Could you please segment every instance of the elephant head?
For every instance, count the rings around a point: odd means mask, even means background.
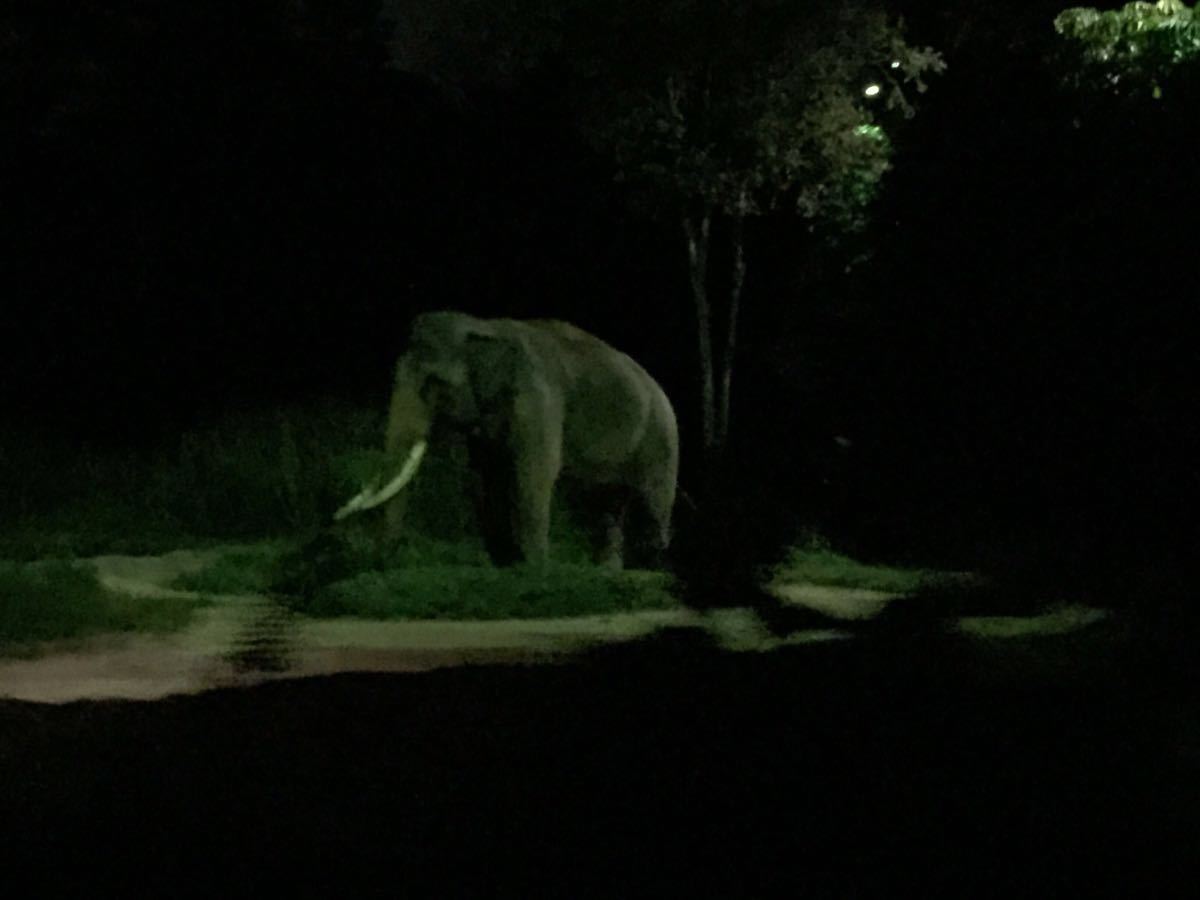
[[[490,323],[457,313],[444,312],[423,314],[414,323],[408,351],[397,363],[388,416],[385,443],[386,469],[334,514],[336,521],[381,505],[395,498],[416,475],[436,425],[476,432],[486,427],[488,405],[496,402],[509,379],[514,350]]]

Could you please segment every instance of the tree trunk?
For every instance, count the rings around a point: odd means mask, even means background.
[[[744,238],[744,216],[739,214],[733,217],[731,224],[732,266],[727,326],[721,361],[719,392],[716,399],[715,445],[718,452],[723,451],[729,436],[729,428],[732,373],[736,350],[737,326],[741,293],[745,275]]]
[[[706,474],[710,474],[716,455],[716,412],[714,382],[714,369],[710,306],[707,291],[707,261],[711,215],[710,211],[705,210],[698,220],[690,216],[684,216],[683,225],[687,241],[690,278],[696,317],[701,377],[701,415],[702,437]]]

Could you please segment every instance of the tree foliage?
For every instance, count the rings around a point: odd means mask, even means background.
[[[678,0],[638,21],[639,4],[628,3],[627,29],[654,36],[664,48],[593,73],[594,103],[586,120],[590,135],[614,153],[622,180],[653,187],[656,194],[686,208],[703,208],[734,217],[758,214],[789,204],[805,217],[827,219],[841,226],[856,224],[888,164],[892,144],[877,120],[880,109],[913,115],[912,95],[925,90],[924,76],[945,67],[936,51],[906,44],[899,24],[873,3],[844,2],[822,7],[778,0],[732,3]],[[863,93],[873,83],[878,94]],[[626,41],[623,56],[633,56]]]
[[[877,119],[884,110],[912,116],[914,95],[927,89],[924,78],[945,68],[938,52],[905,43],[902,26],[875,0],[838,0],[828,5],[786,0],[536,0],[513,5],[478,1],[386,0],[384,13],[395,22],[391,47],[394,65],[460,86],[509,85],[538,68],[555,72],[582,129],[597,147],[614,155],[622,182],[655,188],[660,201],[675,198],[739,216],[774,209],[789,201],[805,216],[827,215],[839,222],[854,221],[888,164],[892,144]],[[873,82],[881,88],[877,95],[865,96],[862,90]]]
[[[617,181],[628,187],[639,205],[684,228],[699,351],[702,441],[709,462],[718,460],[729,433],[730,385],[742,288],[746,270],[745,219],[789,208],[811,222],[842,230],[859,226],[891,158],[892,144],[884,127],[892,117],[912,116],[914,95],[926,90],[924,78],[945,68],[938,52],[906,43],[902,26],[878,0],[838,0],[820,5],[797,0],[537,0],[511,5],[479,0],[460,0],[448,5],[393,0],[387,10],[396,16],[395,62],[445,83],[469,87],[507,87],[548,72],[561,86],[557,97],[593,148],[612,161]],[[709,244],[715,233],[729,239],[731,268],[722,305],[710,304]]]
[[[657,212],[682,223],[687,251],[700,363],[701,437],[710,473],[722,455],[730,433],[731,388],[742,290],[747,269],[744,220],[789,207],[806,219],[841,230],[858,228],[890,160],[892,144],[882,126],[887,113],[913,115],[913,95],[926,90],[925,76],[945,69],[938,52],[906,43],[902,25],[872,0],[848,0],[821,6],[784,0],[682,0],[650,5],[633,0],[608,0],[590,5],[591,19],[568,46],[582,47],[586,90],[580,121],[595,145],[613,155],[619,180],[641,189]],[[709,245],[717,223],[726,221],[731,263],[723,303],[712,303]],[[609,40],[587,44],[587,35],[608,35]]]
[[[1054,19],[1055,30],[1065,38],[1081,64],[1070,79],[1082,86],[1102,87],[1116,92],[1149,90],[1155,97],[1161,96],[1161,82],[1178,65],[1200,59],[1200,17],[1180,0],[1158,0],[1158,2],[1133,2],[1114,10],[1101,11],[1088,7],[1069,8]]]

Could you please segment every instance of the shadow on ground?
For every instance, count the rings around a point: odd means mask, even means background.
[[[895,896],[905,883],[1014,896],[1073,893],[1098,878],[1145,887],[1186,874],[1200,821],[1195,736],[1183,723],[1194,707],[1159,690],[1131,654],[1098,668],[1097,679],[975,677],[982,663],[971,642],[961,638],[869,639],[748,654],[723,653],[693,629],[599,650],[568,666],[464,668],[401,676],[355,674],[278,683],[149,703],[0,704],[0,851],[8,880],[31,873],[44,891],[122,881],[139,895],[197,894],[217,883],[246,894],[285,891],[326,894],[578,896],[656,890],[667,896],[758,896],[779,891],[845,898],[876,887]]]

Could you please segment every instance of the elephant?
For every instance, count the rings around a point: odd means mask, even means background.
[[[416,474],[433,433],[447,431],[465,435],[471,466],[479,473],[476,509],[486,548],[495,565],[545,562],[552,498],[561,477],[576,486],[592,514],[588,523],[594,561],[613,566],[659,564],[668,544],[680,462],[676,415],[664,390],[636,361],[598,338],[564,321],[550,320],[482,319],[456,311],[422,313],[413,320],[408,348],[396,367],[386,430],[384,470],[334,514],[337,521],[394,500]],[[632,540],[624,540],[628,522]]]

